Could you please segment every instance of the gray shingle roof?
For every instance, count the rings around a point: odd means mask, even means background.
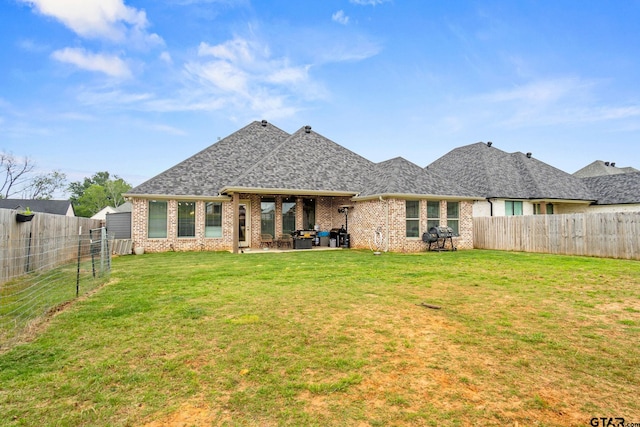
[[[640,172],[635,172],[631,173],[626,173],[609,175],[605,175],[583,178],[582,179],[586,184],[596,195],[598,205],[618,204],[640,204]]]
[[[577,171],[572,175],[577,177],[582,178],[597,176],[610,175],[634,172],[640,172],[640,171],[632,167],[625,167],[621,168],[615,166],[615,162],[613,165],[609,162],[605,162],[600,160],[597,160]]]
[[[519,152],[513,153],[508,153],[483,143],[476,143],[455,149],[428,165],[426,169],[437,173],[441,176],[452,179],[479,196],[490,198],[536,199],[596,200],[594,194],[580,179],[536,159]]]
[[[136,187],[131,190],[126,194],[139,195],[177,195],[200,196],[218,196],[221,188],[227,185],[242,174],[246,168],[254,164],[267,155],[285,139],[290,135],[267,122],[264,127],[262,122],[255,121],[243,128]]]
[[[50,200],[28,199],[0,199],[0,208],[9,209],[26,210],[27,207],[34,212],[62,215],[66,215],[71,205],[70,200]]]
[[[359,196],[364,197],[393,194],[432,196],[450,196],[473,197],[472,192],[463,188],[453,180],[444,178],[432,171],[427,170],[401,157],[397,157],[375,165],[374,172],[370,175],[366,186]]]
[[[245,169],[241,175],[229,182],[228,187],[238,188],[285,189],[320,191],[332,191],[349,192],[355,194],[359,193],[365,184],[366,179],[373,171],[373,163],[317,133],[313,131],[306,132],[304,127],[284,140],[270,152],[249,168]]]

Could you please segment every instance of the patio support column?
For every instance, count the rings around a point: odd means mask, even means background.
[[[232,198],[232,213],[233,217],[232,236],[232,252],[237,255],[239,251],[239,193],[234,192]]]

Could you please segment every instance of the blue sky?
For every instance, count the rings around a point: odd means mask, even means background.
[[[317,132],[377,163],[399,155],[423,167],[456,147],[487,140],[506,152],[532,152],[534,157],[571,173],[596,160],[613,161],[619,166],[640,166],[640,0],[610,2],[562,0],[503,1],[303,0],[0,0],[0,150],[33,159],[41,172],[63,171],[72,182],[105,170],[137,185],[255,120],[265,119],[291,133],[308,124]]]

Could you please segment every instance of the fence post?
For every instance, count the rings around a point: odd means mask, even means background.
[[[79,227],[78,239],[78,243],[77,262],[77,266],[76,287],[76,299],[79,295],[79,290],[80,274],[81,252],[81,244],[82,226]]]

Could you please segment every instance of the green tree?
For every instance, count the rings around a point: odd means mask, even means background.
[[[115,175],[112,178],[108,171],[98,172],[90,178],[86,178],[81,182],[72,182],[69,186],[69,190],[71,194],[70,198],[77,216],[90,217],[105,207],[109,206],[116,207],[122,205],[125,201],[122,194],[130,190],[132,186],[122,179]]]

